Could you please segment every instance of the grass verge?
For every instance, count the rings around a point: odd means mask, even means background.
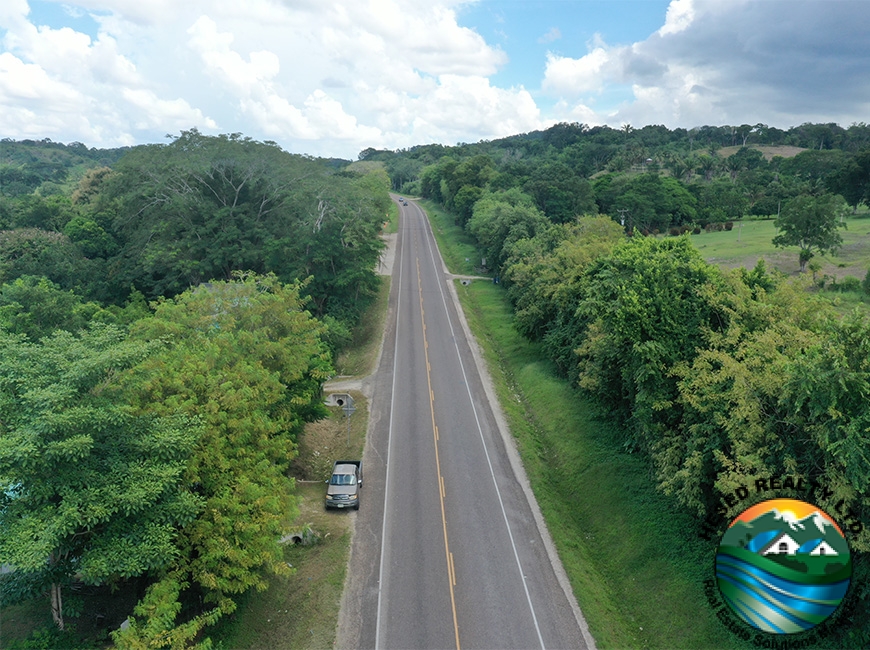
[[[478,275],[482,274],[480,269],[481,255],[477,249],[473,237],[456,224],[453,215],[445,211],[438,205],[430,201],[420,200],[418,202],[428,214],[431,226],[441,254],[450,272],[459,275]]]
[[[287,544],[283,558],[297,570],[288,578],[272,577],[265,592],[249,592],[240,600],[237,612],[214,628],[209,635],[218,649],[262,648],[299,650],[332,648],[335,640],[340,601],[344,583],[353,516],[350,511],[325,512],[323,508],[323,482],[299,483],[296,490],[300,498],[300,512],[296,528],[301,531],[307,528],[315,533],[310,544]]]
[[[350,511],[323,510],[324,482],[329,477],[334,461],[340,458],[362,458],[368,419],[368,401],[361,392],[350,390],[356,411],[349,419],[338,407],[330,407],[330,417],[307,425],[299,441],[298,454],[291,467],[291,474],[296,478],[300,512],[289,528],[295,532],[313,531],[314,544],[290,544],[285,549],[284,559],[297,569],[289,578],[270,577],[268,589],[262,593],[250,592],[240,599],[238,610],[209,633],[217,648],[232,650],[241,648],[300,649],[332,648],[336,639],[339,610],[350,547],[354,514]],[[385,301],[383,305],[373,304],[363,320],[370,324],[379,320],[375,310],[387,311]],[[372,326],[370,331],[376,353],[382,331]],[[372,341],[363,336],[360,341],[362,347],[370,347]]]

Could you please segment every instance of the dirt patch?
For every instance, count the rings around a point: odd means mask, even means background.
[[[770,161],[773,157],[778,156],[785,158],[793,157],[807,149],[799,147],[786,145],[748,145],[748,148],[757,150],[761,152],[766,160]],[[729,157],[734,154],[742,148],[742,146],[721,147],[717,152],[718,156],[725,158]]]

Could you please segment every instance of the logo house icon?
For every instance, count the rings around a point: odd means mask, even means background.
[[[750,626],[772,634],[794,634],[812,629],[833,614],[847,593],[852,573],[852,564],[849,548],[841,530],[829,515],[814,505],[794,499],[775,499],[763,502],[746,510],[733,521],[722,537],[716,557],[716,579],[722,597],[736,615]]]

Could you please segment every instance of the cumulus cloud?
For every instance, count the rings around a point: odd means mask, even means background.
[[[557,120],[615,124],[686,126],[762,122],[781,127],[812,120],[851,123],[868,114],[870,54],[862,30],[870,20],[870,2],[858,0],[673,0],[647,38],[615,47],[597,35],[578,53],[559,25],[536,39],[552,50],[519,67],[544,69],[542,77],[519,84],[499,84],[500,73],[513,64],[502,49],[462,23],[463,11],[477,0],[45,0],[29,1],[62,3],[92,30],[40,25],[26,0],[0,0],[0,105],[7,137],[49,137],[100,146],[160,141],[165,133],[195,126],[206,132],[241,132],[258,139],[272,139],[293,152],[352,158],[365,147],[396,148],[431,142],[472,142],[543,128]]]
[[[545,76],[542,86],[544,90],[563,96],[572,96],[585,94],[602,90],[605,83],[617,76],[615,68],[617,64],[612,51],[600,43],[584,56],[578,59],[560,56],[551,53],[547,53]]]
[[[864,45],[863,26],[870,22],[870,3],[857,1],[827,2],[800,0],[786,3],[757,0],[672,0],[663,26],[647,39],[628,46],[611,47],[598,41],[581,58],[548,57],[542,88],[563,98],[579,97],[580,105],[587,106],[592,96],[617,83],[631,86],[633,99],[608,108],[600,108],[597,117],[611,122],[660,123],[675,126],[764,122],[785,127],[808,121],[836,121],[847,125],[866,113],[870,103],[870,51]]]
[[[673,34],[686,30],[691,24],[694,17],[694,0],[673,0],[670,4],[667,10],[665,23],[657,32],[662,35]]]

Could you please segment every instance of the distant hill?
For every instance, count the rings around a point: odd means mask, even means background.
[[[70,191],[71,187],[79,180],[87,169],[113,165],[129,148],[100,149],[90,148],[83,144],[76,142],[65,144],[53,142],[49,139],[15,141],[5,137],[0,142],[0,194],[8,196],[18,196],[39,190],[41,194],[47,195]]]

